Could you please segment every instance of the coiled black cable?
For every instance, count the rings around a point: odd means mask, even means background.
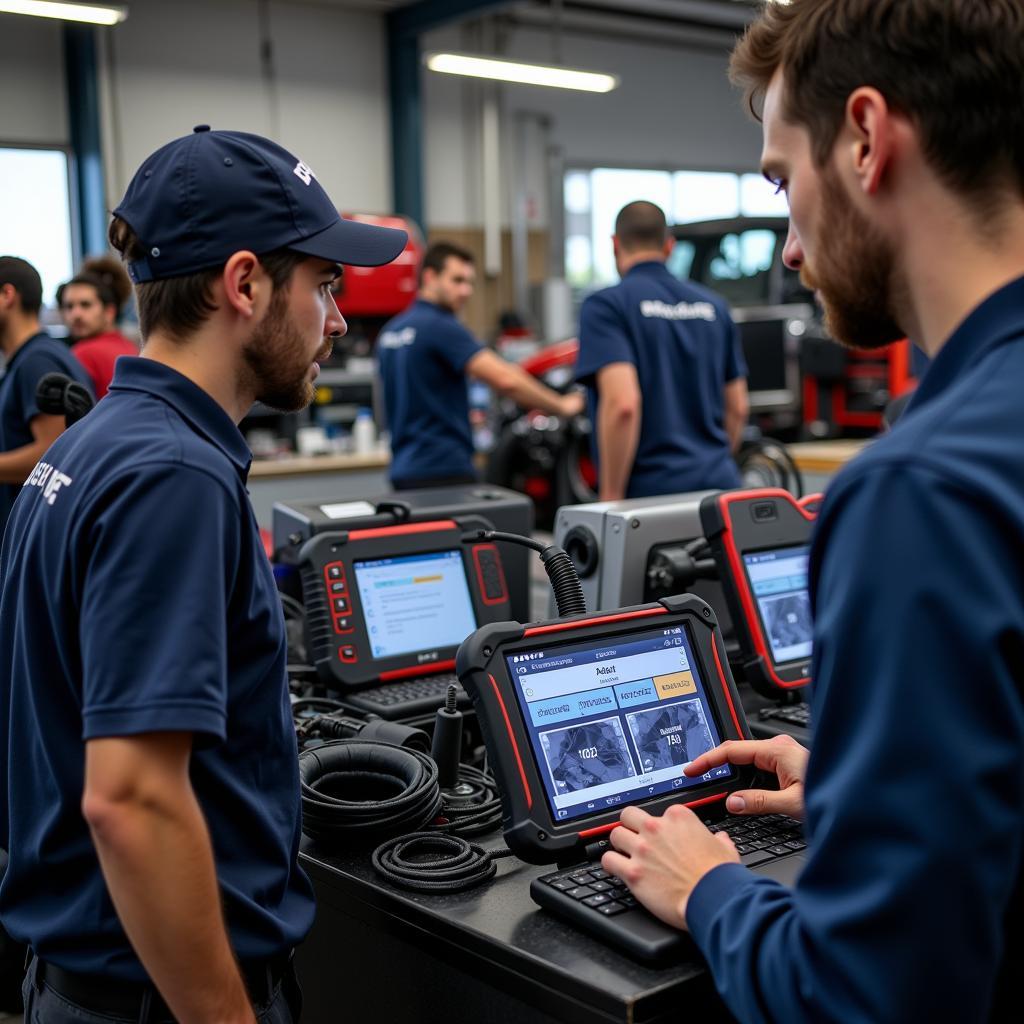
[[[427,892],[457,892],[477,886],[493,878],[497,870],[495,861],[512,855],[509,849],[490,852],[458,836],[434,832],[421,832],[388,840],[374,851],[372,861],[375,870],[385,879],[395,885],[411,890]]]
[[[457,836],[471,837],[486,834],[498,828],[501,823],[501,802],[495,779],[484,771],[469,765],[460,765],[458,769],[458,781],[456,786],[449,790],[442,790],[441,820],[435,829]]]
[[[559,618],[586,613],[586,604],[576,567],[566,552],[556,545],[544,545],[532,539],[515,534],[490,530],[476,530],[462,538],[467,544],[485,540],[512,543],[531,548],[539,553],[554,594]]]
[[[303,831],[312,838],[325,842],[375,841],[420,830],[437,817],[442,805],[436,763],[423,752],[385,743],[341,740],[303,751],[299,757]]]

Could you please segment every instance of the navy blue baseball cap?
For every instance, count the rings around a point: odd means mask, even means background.
[[[309,167],[276,143],[254,134],[220,130],[201,124],[188,136],[174,140],[153,153],[139,168],[114,214],[128,223],[147,252],[144,258],[128,263],[129,275],[137,283],[186,275],[223,265],[234,252],[246,250],[261,254],[284,248],[334,262],[357,266],[379,266],[393,261],[406,246],[407,232],[343,219]]]

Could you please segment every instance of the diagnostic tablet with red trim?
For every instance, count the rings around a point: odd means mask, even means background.
[[[701,523],[719,568],[721,584],[735,629],[739,652],[734,667],[761,694],[777,699],[810,683],[813,627],[808,589],[808,560],[818,494],[798,501],[783,489],[723,492],[704,499],[701,505]]]
[[[741,781],[741,771],[726,764],[699,778],[686,777],[683,766],[724,740],[749,737],[713,610],[698,598],[685,595],[622,611],[535,624],[501,623],[479,629],[460,647],[455,668],[476,709],[503,800],[505,839],[519,858],[535,863],[563,862],[581,856],[585,847],[614,827],[624,806],[634,803],[656,813],[679,801],[698,806],[721,802]]]

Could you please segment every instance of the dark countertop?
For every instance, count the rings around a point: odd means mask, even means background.
[[[649,967],[624,956],[537,907],[529,897],[529,881],[552,868],[529,865],[511,856],[497,861],[497,878],[482,886],[460,893],[433,895],[401,890],[380,879],[373,870],[368,852],[340,854],[303,839],[302,862],[317,889],[319,942],[335,917],[340,931],[346,918],[361,922],[382,935],[390,935],[455,968],[456,974],[467,975],[550,1015],[553,1020],[648,1022],[679,1020],[683,1011],[700,1010],[706,1021],[731,1020],[713,991],[710,978],[695,947],[681,954],[678,961],[663,967]],[[419,985],[409,967],[387,981],[389,986],[409,984],[411,994]],[[500,835],[474,841],[490,850],[505,849]],[[467,1010],[468,1016],[459,1016],[457,1010],[444,1015],[448,1021],[479,1019]],[[521,1019],[516,1016],[501,1016],[502,1020]],[[541,1020],[537,1014],[522,1019]]]

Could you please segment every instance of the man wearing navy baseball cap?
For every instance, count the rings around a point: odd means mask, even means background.
[[[140,359],[119,360],[107,398],[48,449],[16,500],[0,556],[0,744],[10,797],[0,808],[0,844],[11,852],[0,888],[0,916],[5,927],[34,952],[23,990],[27,1019],[46,1022],[108,1019],[289,1022],[298,1016],[300,1001],[289,958],[313,921],[312,888],[296,862],[300,832],[297,753],[286,680],[286,643],[280,604],[245,486],[251,455],[236,425],[256,400],[286,411],[309,403],[319,362],[346,328],[330,290],[344,263],[370,267],[392,261],[405,246],[406,233],[342,220],[308,165],[267,139],[201,126],[157,151],[140,167],[115,213],[109,234],[135,281],[143,345]]]

